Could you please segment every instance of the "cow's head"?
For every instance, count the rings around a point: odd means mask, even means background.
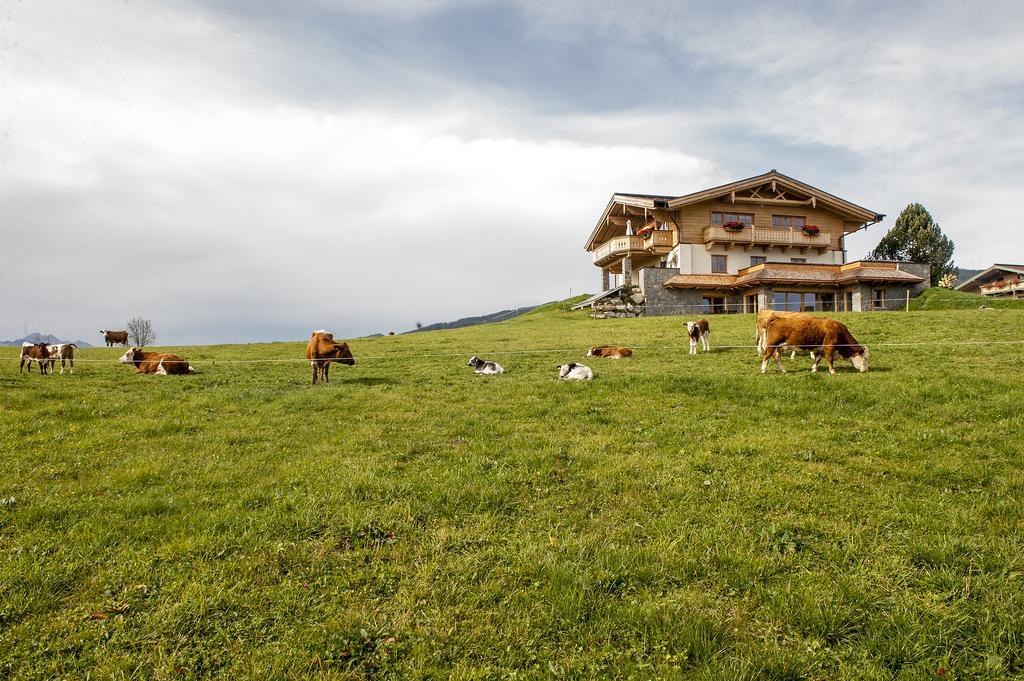
[[[592,347],[587,353],[587,357],[597,356],[598,352],[598,348],[596,347]]]
[[[120,363],[127,364],[135,364],[137,360],[141,359],[142,352],[140,348],[131,348],[123,354],[119,360]]]
[[[564,364],[557,367],[559,371],[559,377],[564,378],[578,365],[575,363],[567,363],[569,364]]]
[[[869,358],[870,354],[869,350],[866,346],[862,346],[859,352],[856,352],[850,356],[850,360],[858,371],[862,373],[868,371],[869,367]]]
[[[347,343],[336,343],[335,346],[337,360],[341,363],[351,366],[355,364],[355,360]]]
[[[696,323],[692,321],[686,321],[686,326],[688,333],[692,335],[694,329],[696,325]]]

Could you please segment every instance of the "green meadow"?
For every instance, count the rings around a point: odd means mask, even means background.
[[[946,306],[932,293],[911,312],[836,314],[872,350],[869,374],[838,360],[838,375],[810,374],[807,354],[784,360],[791,372],[759,374],[751,315],[711,316],[713,352],[689,356],[680,317],[595,320],[556,303],[507,322],[458,330],[351,340],[356,366],[333,366],[331,384],[312,387],[303,342],[174,348],[197,368],[192,377],[145,376],[115,362],[123,349],[83,349],[75,375],[18,374],[17,347],[0,352],[0,678],[476,678],[923,679],[1024,678],[1024,343],[1024,307]],[[591,384],[557,381],[555,364],[585,361],[597,374]],[[583,360],[589,345],[632,345],[636,357],[620,361]],[[505,365],[502,377],[477,376],[464,364],[472,353]]]

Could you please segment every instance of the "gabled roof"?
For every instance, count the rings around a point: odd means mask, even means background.
[[[585,250],[592,250],[598,235],[606,224],[615,206],[619,205],[671,211],[693,204],[725,197],[744,190],[753,189],[772,182],[794,191],[814,197],[815,201],[853,221],[864,223],[881,221],[886,216],[829,193],[772,169],[764,174],[692,193],[674,197],[661,195],[626,193],[615,193],[608,202],[586,244]]]
[[[955,287],[955,290],[962,290],[969,285],[973,285],[989,275],[999,271],[1018,274],[1024,274],[1024,265],[1004,264],[994,264],[994,265],[982,271],[965,281]]]

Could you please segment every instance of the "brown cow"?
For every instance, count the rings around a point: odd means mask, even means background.
[[[47,346],[50,359],[49,364],[50,371],[52,374],[57,360],[61,362],[61,369],[60,374],[63,374],[66,363],[70,363],[70,373],[74,373],[74,354],[78,347],[75,343],[62,343]]]
[[[757,312],[755,316],[755,335],[757,347],[756,351],[759,356],[762,354],[765,346],[765,332],[768,322],[772,319],[777,317],[792,318],[820,318],[810,313],[779,311],[768,309],[762,309]],[[792,354],[795,356],[795,349]]]
[[[838,352],[842,358],[849,359],[860,372],[868,371],[869,352],[868,348],[859,344],[845,325],[833,319],[819,317],[799,318],[775,317],[768,322],[766,333],[766,345],[762,357],[761,372],[765,374],[769,358],[774,358],[781,372],[786,373],[779,358],[779,351],[784,348],[798,348],[810,351],[814,360],[811,372],[816,372],[822,356],[827,359],[830,374],[836,374],[833,363],[834,353]]]
[[[586,355],[588,357],[595,357],[611,359],[620,359],[630,357],[634,354],[631,349],[623,347],[605,346],[597,346],[591,348]]]
[[[138,348],[131,348],[119,359],[120,363],[135,365],[137,374],[176,375],[192,374],[195,370],[186,360],[174,354],[155,352],[146,352]]]
[[[312,368],[312,385],[316,384],[318,376],[325,382],[329,382],[329,367],[332,362],[337,362],[351,366],[356,363],[347,343],[343,342],[339,343],[334,340],[333,334],[324,330],[317,330],[312,333],[306,349],[306,357]]]
[[[40,373],[44,375],[47,374],[49,351],[46,343],[33,343],[23,342],[20,357],[19,374],[27,363],[28,367],[28,372],[31,373],[32,363],[37,362],[40,367]]]
[[[128,346],[128,332],[123,330],[119,331],[101,330],[100,332],[104,337],[107,346],[110,347],[116,344],[121,344],[126,347]]]

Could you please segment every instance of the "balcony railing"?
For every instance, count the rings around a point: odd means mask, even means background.
[[[593,262],[596,264],[602,264],[606,262],[611,261],[634,252],[644,252],[645,248],[644,243],[644,236],[626,236],[614,237],[594,250],[593,255]]]
[[[1024,291],[1024,281],[1010,281],[1006,282],[993,283],[980,286],[980,291],[986,295],[996,295]]]
[[[707,245],[721,243],[726,244],[759,245],[790,247],[828,249],[831,243],[829,235],[823,232],[816,235],[805,234],[801,228],[778,228],[746,226],[739,230],[731,231],[719,225],[710,225],[704,229],[704,240]]]
[[[674,230],[653,230],[648,232],[643,236],[644,242],[644,248],[651,251],[660,250],[668,251],[676,245],[676,238],[677,232]]]

